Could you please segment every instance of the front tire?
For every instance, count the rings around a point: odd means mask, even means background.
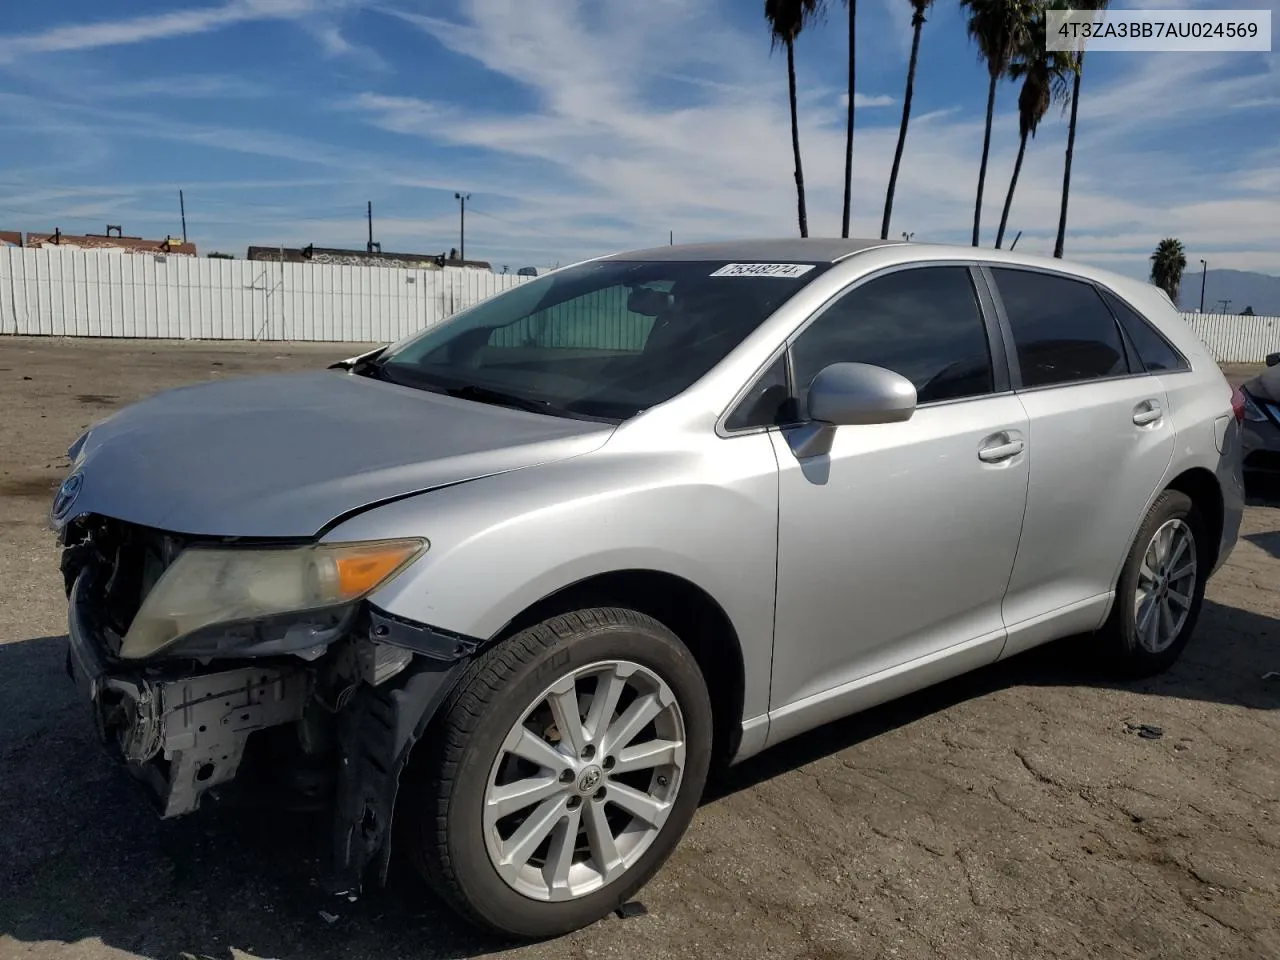
[[[706,686],[696,661],[674,634],[648,616],[626,609],[598,608],[558,616],[515,634],[476,660],[442,708],[442,721],[409,773],[405,807],[407,851],[432,887],[465,917],[489,931],[525,938],[556,936],[589,925],[619,907],[656,873],[686,830],[703,792],[711,751],[712,714]]]
[[[1211,564],[1207,549],[1205,526],[1190,497],[1178,490],[1166,490],[1157,498],[1139,530],[1119,580],[1111,613],[1099,636],[1105,656],[1118,675],[1129,680],[1148,677],[1166,670],[1178,659],[1189,640],[1199,617]]]

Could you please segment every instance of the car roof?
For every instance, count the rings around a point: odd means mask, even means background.
[[[977,261],[992,267],[1004,265],[1045,269],[1100,283],[1116,291],[1135,296],[1144,303],[1143,313],[1148,314],[1155,300],[1163,299],[1169,310],[1177,310],[1160,289],[1130,277],[1080,262],[1002,249],[978,248],[968,245],[896,240],[786,237],[743,239],[704,243],[660,246],[616,253],[597,258],[604,261],[716,261],[835,263],[872,250],[893,251],[891,258],[900,263],[922,263],[948,259]]]
[[[876,247],[905,244],[897,240],[820,238],[779,238],[775,239],[749,239],[704,243],[659,246],[651,248],[621,252],[600,258],[604,260],[633,261],[748,261],[833,263],[859,252]]]

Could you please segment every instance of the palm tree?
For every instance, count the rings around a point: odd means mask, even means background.
[[[781,44],[786,48],[787,60],[791,129],[795,168],[795,179],[797,191],[799,228],[801,237],[808,237],[808,232],[803,173],[799,137],[797,107],[797,90],[794,51],[795,41],[805,26],[821,12],[825,0],[765,0],[765,15],[771,34],[771,51]]]
[[[882,220],[881,239],[887,239],[889,230],[896,187],[910,115],[922,27],[926,21],[925,12],[932,6],[933,0],[909,0],[913,9],[912,23],[913,29],[913,37],[907,75],[900,129],[886,194],[885,206]]]
[[[845,183],[842,225],[842,238],[849,238],[852,184],[852,168],[855,110],[856,14],[856,0],[846,0],[848,11],[849,36],[848,40],[847,121],[846,153],[845,158]]]
[[[1150,276],[1151,281],[1165,292],[1176,306],[1178,304],[1180,285],[1183,272],[1187,264],[1184,247],[1180,240],[1173,238],[1167,238],[1160,241],[1150,258],[1152,266]]]
[[[1024,46],[1016,55],[1009,68],[1009,77],[1023,81],[1019,94],[1019,125],[1020,143],[997,234],[995,248],[1001,248],[1029,136],[1034,137],[1039,124],[1053,101],[1066,104],[1069,94],[1068,76],[1074,69],[1072,58],[1067,53],[1047,50],[1047,6],[1038,3],[1033,11]]]
[[[997,83],[1007,72],[1015,52],[1024,48],[1031,11],[1029,0],[959,0],[969,13],[967,32],[978,45],[980,57],[987,66],[989,79],[984,140],[976,195],[972,243],[975,247],[979,245],[982,202],[989,155]]]
[[[1074,72],[1067,143],[1065,157],[1060,215],[1053,257],[1063,258],[1071,176],[1084,58],[1083,46],[1073,57]],[[1104,10],[1109,6],[1109,0],[1074,0],[1075,9]]]

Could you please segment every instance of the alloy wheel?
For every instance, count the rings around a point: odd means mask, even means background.
[[[1137,641],[1143,649],[1152,654],[1162,653],[1174,643],[1190,615],[1196,588],[1198,563],[1194,536],[1189,525],[1181,518],[1173,518],[1161,525],[1151,539],[1142,560],[1134,600],[1134,612]]]
[[[685,763],[685,729],[682,711],[669,685],[651,670],[631,661],[609,660],[574,670],[546,688],[508,733],[491,768],[484,800],[483,825],[485,845],[492,864],[506,884],[524,896],[540,901],[565,901],[583,897],[616,880],[640,859],[658,837],[678,795]]]

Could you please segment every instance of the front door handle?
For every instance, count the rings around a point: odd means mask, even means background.
[[[1163,410],[1161,404],[1156,400],[1145,400],[1136,407],[1132,417],[1134,425],[1143,426],[1154,424],[1163,419]]]
[[[1024,450],[1024,443],[1021,439],[1011,438],[1007,435],[998,435],[993,438],[989,438],[988,444],[981,447],[978,453],[979,459],[987,463],[996,463],[1012,458]]]

